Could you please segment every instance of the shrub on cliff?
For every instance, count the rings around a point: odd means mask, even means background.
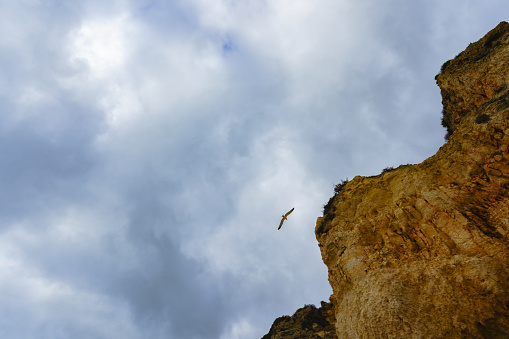
[[[335,195],[339,194],[341,191],[349,181],[347,177],[345,180],[341,180],[340,183],[336,184],[334,187],[334,191]]]
[[[334,195],[331,197],[326,205],[324,205],[323,214],[326,218],[332,213],[329,213],[334,211],[332,210],[331,210],[333,206],[333,201],[336,196],[340,193],[349,181],[347,177],[345,180],[341,180],[339,183],[334,186]]]
[[[381,174],[395,170],[395,168],[393,167],[387,167],[382,170]]]
[[[313,325],[316,324],[320,327],[325,327],[329,324],[323,313],[321,309],[317,309],[316,306],[312,305],[307,305],[310,306],[308,311],[303,318],[301,325],[302,329],[306,329],[311,330],[313,329]]]
[[[322,222],[316,231],[317,235],[325,232],[325,223],[331,221],[334,217],[334,213],[335,209],[333,203],[336,196],[340,194],[340,193],[349,181],[347,177],[345,180],[341,180],[339,183],[334,186],[334,195],[330,198],[328,202],[323,208],[323,218]]]

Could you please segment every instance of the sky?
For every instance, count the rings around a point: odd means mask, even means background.
[[[0,0],[0,338],[125,338],[251,339],[263,337],[277,317],[293,314],[300,306],[328,301],[331,292],[313,229],[337,182],[358,175],[376,175],[387,167],[420,162],[434,154],[444,142],[445,129],[441,126],[441,96],[434,79],[443,64],[495,27],[509,11],[507,0],[386,0],[109,0]],[[296,208],[278,232],[281,215]]]

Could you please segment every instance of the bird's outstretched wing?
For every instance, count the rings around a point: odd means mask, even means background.
[[[278,230],[281,228],[285,219],[283,218],[282,218],[278,228]]]
[[[293,208],[284,215],[285,217],[286,218],[289,214],[293,212],[294,208]]]

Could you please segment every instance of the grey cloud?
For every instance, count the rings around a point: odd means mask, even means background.
[[[314,222],[332,192],[332,185],[345,177],[377,174],[383,167],[421,161],[442,145],[444,132],[440,125],[440,96],[433,79],[441,64],[464,48],[464,40],[476,39],[496,25],[505,3],[410,3],[394,0],[379,8],[372,2],[277,3],[204,1],[188,2],[136,1],[27,4],[3,3],[3,24],[13,35],[0,40],[1,98],[0,121],[0,268],[5,273],[0,279],[0,297],[5,313],[0,321],[2,337],[77,338],[144,338],[260,338],[276,317],[294,312],[300,306],[329,298],[330,289],[313,233]],[[457,7],[468,16],[479,15],[482,21],[471,27],[453,12]],[[292,207],[296,208],[284,230],[275,231],[281,214]]]

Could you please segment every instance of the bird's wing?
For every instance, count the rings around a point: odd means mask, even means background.
[[[293,212],[294,208],[293,207],[290,211],[285,214],[285,216],[286,218],[289,214]]]
[[[278,230],[282,227],[284,220],[284,218],[282,218],[278,228]]]

